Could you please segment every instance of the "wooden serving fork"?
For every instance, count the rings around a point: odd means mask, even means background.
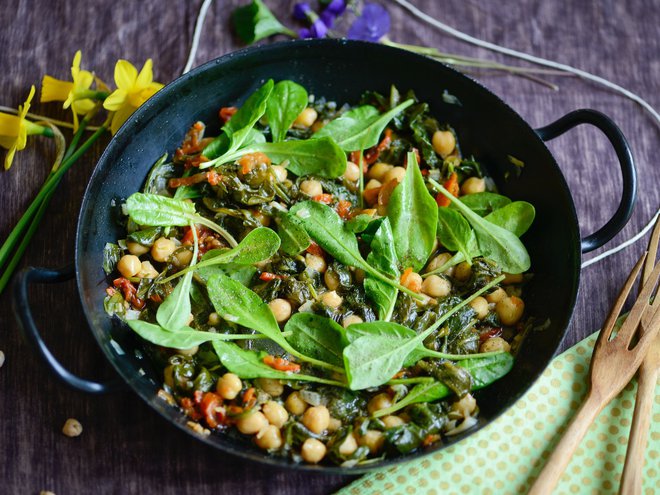
[[[530,495],[550,494],[555,487],[566,467],[573,453],[586,433],[591,424],[602,410],[628,383],[641,364],[651,344],[660,330],[660,311],[657,304],[652,307],[649,301],[655,290],[660,273],[660,263],[655,266],[643,286],[628,316],[615,336],[610,340],[615,324],[628,295],[636,280],[646,257],[645,253],[632,270],[613,307],[597,339],[592,357],[590,369],[590,387],[585,401],[572,421],[529,492]],[[642,320],[646,330],[633,347],[629,348]]]

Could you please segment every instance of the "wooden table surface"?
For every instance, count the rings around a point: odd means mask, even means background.
[[[92,493],[145,494],[259,493],[296,494],[329,493],[351,481],[348,477],[301,474],[295,471],[278,471],[215,452],[168,425],[130,391],[101,397],[71,391],[49,375],[22,338],[11,310],[10,292],[0,295],[0,346],[7,358],[0,372],[0,492],[4,494],[35,494],[48,489],[59,495]],[[83,65],[110,81],[115,60],[124,57],[140,66],[147,57],[153,58],[156,79],[167,83],[179,75],[186,60],[200,1],[166,2],[153,0],[108,2],[97,0],[68,2],[5,0],[0,15],[2,56],[0,60],[1,104],[16,106],[45,73],[66,79],[74,51],[83,50]],[[524,0],[484,1],[472,0],[415,0],[416,5],[453,26],[477,37],[572,65],[599,74],[645,97],[656,108],[660,107],[660,4],[655,0]],[[639,199],[630,223],[607,247],[629,238],[647,222],[660,204],[659,127],[639,106],[617,94],[577,78],[548,77],[561,88],[556,92],[527,80],[493,72],[483,72],[475,76],[517,110],[532,126],[541,126],[576,108],[589,107],[605,112],[619,124],[632,145],[640,177]],[[572,189],[583,232],[591,233],[612,215],[620,198],[620,173],[609,144],[595,129],[583,127],[549,143]],[[30,291],[42,333],[58,358],[74,372],[96,379],[114,375],[86,328],[74,282],[61,285],[36,287]],[[106,141],[98,144],[66,175],[22,264],[55,267],[72,262],[76,220],[85,184]],[[583,271],[580,296],[563,348],[570,346],[599,327],[627,272],[644,248],[643,241]],[[38,190],[54,156],[50,143],[37,139],[15,158],[13,169],[0,175],[0,239],[4,239]],[[447,52],[512,61],[451,38],[413,18],[393,3],[384,1],[392,16],[391,40],[433,46]],[[241,46],[229,31],[229,12],[245,0],[215,1],[210,9],[196,64],[230,52]],[[85,432],[73,440],[62,435],[61,427],[68,416],[80,419]],[[293,1],[265,0],[290,26]],[[36,104],[35,111],[70,118],[55,105]]]

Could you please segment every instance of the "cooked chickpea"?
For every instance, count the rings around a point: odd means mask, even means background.
[[[385,438],[382,432],[375,430],[367,430],[366,434],[359,438],[358,443],[363,446],[367,446],[371,454],[375,454],[379,452],[384,444]]]
[[[406,174],[406,169],[402,167],[398,166],[386,172],[383,178],[382,183],[386,184],[392,180],[395,179],[398,183],[402,182]]]
[[[236,423],[236,425],[239,431],[244,434],[255,434],[269,425],[268,421],[262,412],[258,411],[254,411],[240,418]]]
[[[285,424],[288,419],[288,413],[284,407],[280,404],[274,401],[267,401],[262,407],[262,411],[265,416],[271,424],[279,428],[281,428]]]
[[[280,323],[286,322],[290,317],[292,312],[292,308],[290,303],[286,300],[281,298],[276,298],[268,303],[268,307],[269,306],[277,322]]]
[[[467,394],[457,401],[452,404],[451,410],[460,414],[464,418],[471,415],[475,411],[477,404],[476,400],[471,394],[467,393]]]
[[[432,297],[444,297],[448,295],[451,291],[451,283],[446,279],[442,277],[435,275],[431,275],[424,279],[422,284],[421,291],[425,294]]]
[[[75,437],[79,436],[82,432],[83,428],[79,421],[70,417],[66,421],[62,429],[63,434],[69,437]]]
[[[369,414],[373,415],[377,411],[388,408],[392,406],[392,401],[390,396],[386,393],[380,393],[375,396],[369,400],[367,407]]]
[[[140,272],[141,268],[141,263],[138,257],[134,255],[123,255],[117,263],[117,268],[121,275],[127,278],[132,277],[136,275]]]
[[[380,182],[384,182],[384,178],[385,174],[394,168],[393,165],[388,164],[383,162],[377,162],[369,168],[366,175],[368,179],[372,179],[376,180]]]
[[[325,260],[322,256],[315,255],[308,252],[305,256],[305,262],[307,267],[320,273],[325,272],[327,268],[327,264]]]
[[[272,397],[277,397],[283,394],[284,387],[280,381],[276,379],[266,378],[257,378],[256,381],[257,386]]]
[[[220,377],[216,385],[216,391],[223,399],[232,400],[239,394],[243,386],[241,379],[235,373],[226,373],[221,377]]]
[[[219,315],[217,312],[213,312],[209,314],[208,319],[207,321],[209,325],[214,326],[219,324],[221,320]]]
[[[275,165],[271,167],[276,179],[278,182],[282,182],[286,180],[287,178],[287,172],[286,168],[280,165]]]
[[[347,162],[346,170],[344,174],[344,178],[349,181],[354,182],[358,181],[360,175],[359,166],[351,161]]]
[[[279,427],[272,425],[268,425],[259,431],[258,432],[255,437],[255,442],[257,446],[264,450],[279,449],[282,445],[282,438],[281,433]]]
[[[357,269],[354,271],[355,279],[358,283],[363,283],[363,282],[365,278],[365,274],[364,270],[360,269]]]
[[[303,414],[307,408],[307,404],[302,398],[299,392],[293,391],[287,398],[285,402],[285,407],[288,411],[290,413],[298,416]]]
[[[159,273],[153,266],[149,261],[142,261],[140,270],[137,274],[137,277],[141,278],[145,278],[152,279],[158,277]]]
[[[451,131],[446,131],[438,130],[433,134],[432,139],[432,145],[435,152],[439,154],[443,159],[450,155],[455,148],[456,144],[456,139],[454,135]]]
[[[352,314],[346,317],[342,320],[342,325],[345,329],[346,328],[351,325],[354,324],[362,323],[364,321],[360,316]]]
[[[162,237],[155,241],[151,249],[151,254],[154,260],[160,262],[165,262],[173,254],[177,247],[175,243],[170,239]]]
[[[479,296],[472,300],[469,304],[471,308],[475,310],[477,318],[480,320],[484,319],[488,315],[489,309],[488,301],[483,297]]]
[[[258,221],[261,225],[267,227],[269,226],[271,221],[271,217],[267,215],[265,215],[262,211],[258,210],[254,210],[252,213],[253,218]]]
[[[325,455],[327,450],[325,445],[320,441],[316,439],[312,438],[307,438],[303,444],[301,450],[301,455],[304,461],[310,463],[315,464],[321,461]]]
[[[329,291],[324,293],[321,297],[323,304],[332,309],[336,309],[343,303],[343,298],[336,293],[338,292],[334,291]]]
[[[372,179],[368,181],[365,186],[365,190],[373,189],[378,188],[382,186],[382,183],[379,181],[375,179]]]
[[[479,351],[484,353],[487,352],[495,352],[502,351],[509,352],[510,348],[510,345],[507,341],[500,337],[492,337],[483,342],[480,346]]]
[[[509,326],[516,324],[520,319],[524,311],[524,302],[519,298],[515,296],[512,296],[501,300],[496,305],[496,311],[502,324]]]
[[[177,349],[177,353],[186,356],[191,356],[195,355],[198,351],[200,346],[196,345],[190,348],[181,349]]]
[[[311,107],[307,107],[300,113],[293,123],[293,127],[300,128],[308,128],[312,126],[318,117],[318,113],[315,109]]]
[[[416,292],[420,292],[423,283],[421,275],[417,273],[413,272],[408,275],[405,279],[403,285],[412,291]]]
[[[507,294],[505,290],[500,287],[498,287],[493,291],[485,296],[485,299],[490,303],[496,303],[503,299],[507,297]]]
[[[523,275],[521,274],[514,274],[504,273],[505,277],[503,281],[502,282],[503,285],[508,285],[521,283],[523,280]]]
[[[466,195],[479,193],[484,192],[486,188],[485,181],[483,178],[471,177],[466,180],[462,183],[460,190],[462,195]]]
[[[332,271],[326,271],[324,275],[324,281],[326,285],[327,289],[334,290],[339,286],[340,282],[339,277],[336,272]]]
[[[302,422],[308,429],[314,433],[319,434],[326,430],[329,424],[330,416],[329,412],[326,406],[321,405],[311,407],[306,410],[303,415]]]
[[[425,270],[426,273],[431,272],[441,267],[449,261],[453,256],[449,253],[441,253],[433,258],[428,264]],[[450,276],[454,273],[454,267],[452,267],[443,272],[443,273]]]
[[[323,194],[323,189],[321,184],[319,181],[311,179],[301,181],[300,186],[300,191],[308,196],[313,197]]]
[[[462,262],[456,266],[453,275],[457,280],[462,281],[466,281],[471,275],[472,270],[470,265],[466,262]]]
[[[334,418],[331,417],[329,421],[328,428],[326,429],[330,432],[334,432],[341,428],[342,424],[341,420]]]
[[[348,434],[341,444],[338,449],[339,454],[346,456],[352,455],[356,451],[358,447],[357,442],[355,438],[352,434]]]
[[[149,252],[150,248],[139,243],[130,241],[127,241],[126,245],[129,253],[136,256],[140,256],[145,254]]]
[[[317,132],[325,126],[328,123],[322,120],[316,120],[312,126],[311,127],[312,132],[315,133]]]
[[[192,260],[193,253],[191,250],[184,248],[178,250],[175,254],[175,258],[178,266],[185,266],[189,265]]]
[[[391,428],[403,425],[405,422],[401,417],[393,415],[385,416],[382,420],[386,428]]]

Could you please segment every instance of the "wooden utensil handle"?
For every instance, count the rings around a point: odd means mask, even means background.
[[[658,369],[654,363],[644,363],[640,368],[638,375],[638,388],[636,401],[630,433],[629,443],[619,491],[621,495],[642,494],[642,469],[644,465],[644,457],[649,433],[651,416],[658,374]]]
[[[603,398],[596,395],[590,391],[585,401],[565,432],[562,438],[547,461],[543,469],[529,491],[529,495],[546,495],[552,493],[569,462],[571,457],[585,435],[588,429],[604,406],[606,402]]]

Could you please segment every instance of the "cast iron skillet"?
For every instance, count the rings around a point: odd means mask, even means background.
[[[506,410],[528,390],[552,358],[561,341],[571,317],[579,286],[581,253],[601,247],[625,225],[631,215],[636,195],[636,175],[631,152],[622,133],[607,116],[592,110],[576,110],[545,127],[534,130],[502,100],[471,79],[431,59],[381,45],[341,40],[316,40],[287,42],[242,50],[214,60],[172,82],[143,105],[112,139],[92,174],[82,204],[77,230],[75,264],[60,270],[27,267],[17,278],[14,293],[15,312],[25,333],[53,372],[69,386],[91,393],[105,393],[127,384],[160,415],[193,436],[184,415],[155,395],[163,382],[140,352],[140,342],[126,326],[108,317],[102,308],[106,278],[101,268],[103,245],[124,235],[111,216],[111,201],[139,191],[151,166],[165,150],[172,154],[194,121],[216,122],[218,108],[239,102],[269,78],[296,80],[314,94],[338,101],[355,103],[366,89],[387,93],[392,83],[402,90],[413,89],[421,101],[428,102],[441,122],[447,121],[456,129],[463,151],[483,161],[504,195],[531,203],[536,207],[537,219],[523,239],[531,255],[534,278],[526,290],[527,313],[551,320],[549,328],[529,335],[511,373],[477,395],[481,411],[477,427],[422,452],[383,461],[371,469],[438,450],[474,433]],[[614,216],[597,232],[581,239],[572,197],[559,168],[544,142],[586,122],[602,130],[613,146],[622,170],[623,188],[621,202]],[[106,384],[81,379],[65,369],[47,349],[34,323],[27,297],[28,284],[59,282],[76,276],[82,307],[95,339],[122,379]],[[223,451],[268,464],[347,474],[366,469],[297,465],[287,459],[267,456],[246,440],[232,434],[215,434],[198,439]],[[507,154],[526,163],[522,175],[504,180],[504,173],[511,168]],[[459,99],[460,105],[446,103],[441,96],[445,90]]]

